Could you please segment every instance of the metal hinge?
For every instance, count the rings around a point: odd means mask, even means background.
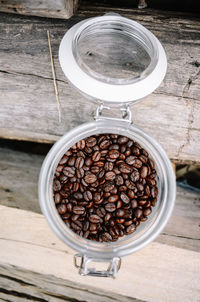
[[[117,257],[102,259],[94,258],[89,256],[78,254],[77,253],[74,257],[74,263],[75,267],[79,269],[79,274],[85,276],[89,276],[106,277],[110,277],[115,278],[117,273],[119,270],[121,266],[121,258]],[[108,263],[108,267],[107,270],[97,270],[94,268],[90,268],[88,267],[91,262],[96,263],[100,263],[98,262],[104,263]]]
[[[100,120],[104,119],[108,120],[123,121],[128,123],[132,123],[132,115],[131,111],[129,107],[129,105],[125,105],[125,106],[120,108],[121,114],[122,114],[122,118],[117,118],[103,115],[103,110],[111,110],[112,108],[108,106],[103,105],[105,104],[101,104],[97,107],[96,112],[96,113],[94,117],[95,120]]]

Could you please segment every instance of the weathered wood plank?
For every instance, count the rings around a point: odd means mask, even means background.
[[[16,302],[20,299],[19,301],[28,301],[26,300],[36,301],[61,302],[59,301],[79,302],[83,301],[92,302],[114,302],[112,301],[121,302],[142,302],[141,300],[135,299],[131,297],[122,296],[113,292],[105,291],[102,288],[101,290],[90,285],[87,287],[76,282],[72,282],[69,280],[54,277],[54,276],[36,273],[34,272],[22,269],[9,265],[0,265],[0,299],[6,299],[12,302]]]
[[[25,15],[29,15],[45,17],[52,18],[60,18],[67,19],[71,17],[74,13],[76,9],[78,4],[78,0],[33,0],[35,1],[27,0],[8,0],[6,1],[0,0],[0,11],[3,12],[19,14]]]
[[[67,21],[57,20],[49,20],[7,15],[2,14],[0,22],[0,32],[2,33],[3,41],[0,52],[1,64],[0,76],[1,80],[1,88],[0,102],[1,106],[0,121],[0,136],[6,138],[12,138],[37,141],[52,142],[74,126],[90,119],[94,113],[96,105],[89,103],[72,88],[68,84],[59,65],[57,53],[60,41],[67,29],[80,20],[111,10],[111,8],[100,7],[95,9],[83,7],[76,16]],[[178,161],[199,162],[199,141],[200,136],[199,121],[200,117],[199,88],[199,54],[200,36],[199,32],[200,24],[199,19],[190,17],[192,15],[147,10],[143,11],[124,9],[126,10],[114,9],[125,16],[140,22],[156,34],[163,44],[166,50],[168,58],[168,73],[163,83],[156,91],[142,102],[132,106],[134,124],[143,129],[159,141],[166,150],[171,159]],[[50,30],[52,48],[54,57],[61,106],[62,124],[58,123],[58,116],[50,63],[46,29]]]
[[[8,149],[0,149],[0,204],[11,207],[18,208],[40,213],[40,209],[38,201],[37,190],[37,184],[39,172],[44,156],[29,154],[22,152],[13,151]],[[159,242],[178,247],[185,248],[196,251],[200,251],[200,232],[199,228],[200,216],[199,210],[200,204],[200,193],[196,193],[179,187],[177,189],[177,195],[176,202],[172,217],[161,235],[156,239]]]
[[[21,210],[0,206],[1,219],[0,222],[0,242],[1,246],[0,253],[0,261],[2,265],[9,264],[38,273],[51,275],[78,283],[82,284],[86,289],[95,280],[95,286],[100,289],[129,297],[133,297],[145,301],[163,301],[163,295],[167,301],[198,301],[199,297],[199,291],[200,273],[199,269],[200,261],[200,253],[161,244],[155,242],[133,255],[128,256],[123,259],[122,267],[116,280],[100,278],[98,280],[80,276],[78,274],[72,263],[74,252],[61,242],[49,229],[42,215]]]

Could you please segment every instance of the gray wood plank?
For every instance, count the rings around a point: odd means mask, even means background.
[[[112,9],[103,7],[95,8],[82,7],[76,16],[67,21],[57,20],[48,20],[10,15],[2,15],[0,22],[0,31],[3,37],[0,52],[1,66],[0,74],[1,88],[0,102],[1,106],[0,121],[0,136],[5,138],[29,140],[47,142],[53,142],[67,131],[79,124],[92,119],[97,106],[82,98],[68,83],[61,70],[58,60],[58,47],[64,33],[75,23],[88,17],[101,14]],[[132,106],[133,120],[136,125],[158,140],[167,152],[171,159],[176,161],[193,162],[199,162],[199,141],[200,136],[199,125],[200,114],[199,91],[199,66],[200,24],[199,20],[191,15],[147,10],[143,11],[124,9],[114,9],[125,16],[140,22],[157,35],[165,47],[168,59],[168,73],[163,83],[156,91],[141,102]],[[58,113],[52,77],[47,38],[47,28],[50,32],[53,52],[61,107],[62,123],[58,123]],[[117,111],[113,111],[114,116]]]
[[[57,278],[54,276],[42,274],[27,270],[17,267],[9,265],[0,265],[0,300],[14,302],[31,301],[46,302],[44,301],[53,302],[59,302],[63,301],[72,302],[95,302],[93,301],[100,302],[142,302],[142,300],[137,299],[130,297],[123,296],[114,292],[101,290],[92,286],[92,281],[90,286],[85,286],[68,280],[64,280],[60,278]]]
[[[37,184],[39,172],[44,157],[39,155],[34,155],[0,148],[0,204],[13,207],[40,213],[40,209],[38,201],[37,190]],[[200,193],[193,192],[179,187],[177,189],[177,195],[176,202],[172,217],[162,233],[157,239],[157,241],[162,243],[196,251],[200,251],[200,214],[199,210],[200,204]]]
[[[33,0],[35,1],[27,0],[8,0],[6,1],[0,0],[0,11],[3,12],[19,14],[25,15],[29,15],[45,17],[52,18],[60,18],[67,19],[71,17],[74,13],[76,9],[78,4],[78,0]]]

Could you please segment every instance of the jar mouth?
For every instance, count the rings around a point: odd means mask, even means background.
[[[116,15],[104,15],[104,16],[87,19],[80,22],[67,31],[61,42],[59,50],[59,60],[64,73],[71,84],[82,94],[90,100],[96,102],[102,102],[107,105],[120,106],[125,104],[137,102],[151,93],[160,85],[166,73],[167,67],[167,61],[165,52],[159,40],[148,30],[140,24],[132,20]]]
[[[98,21],[94,18],[92,23],[88,22],[81,26],[75,34],[72,46],[73,48],[73,54],[81,69],[87,73],[90,76],[100,81],[107,83],[120,85],[133,83],[141,80],[148,76],[154,69],[158,61],[158,51],[157,46],[148,31],[139,24],[123,17],[114,16],[98,17]]]
[[[72,248],[83,254],[87,254],[99,258],[106,258],[116,256],[124,256],[140,249],[153,240],[159,234],[166,224],[171,214],[175,199],[175,179],[173,169],[167,156],[159,144],[141,130],[131,125],[127,126],[124,122],[106,121],[97,121],[82,125],[72,130],[60,139],[53,147],[48,154],[43,164],[40,175],[39,184],[39,198],[42,211],[46,218],[50,226],[60,239]],[[148,151],[150,156],[155,163],[158,177],[158,186],[159,192],[157,205],[153,210],[147,221],[142,223],[135,233],[123,237],[115,242],[104,243],[100,243],[80,237],[69,228],[65,224],[59,215],[56,208],[53,197],[53,177],[58,163],[65,152],[78,141],[89,136],[102,133],[108,133],[124,135],[138,142],[144,149]]]

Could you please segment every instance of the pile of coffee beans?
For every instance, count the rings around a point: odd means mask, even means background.
[[[54,199],[58,212],[66,225],[79,235],[87,239],[103,242],[115,241],[120,237],[133,233],[140,224],[142,222],[146,221],[156,203],[158,192],[155,166],[153,161],[145,150],[137,143],[127,137],[113,134],[101,134],[89,137],[80,141],[70,148],[64,155],[60,161],[55,172],[53,185]]]

